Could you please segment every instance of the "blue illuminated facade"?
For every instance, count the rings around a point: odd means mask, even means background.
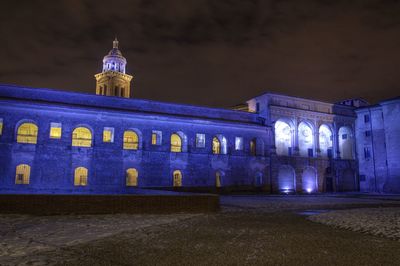
[[[367,103],[361,99],[344,101],[336,104],[270,93],[255,97],[233,110],[167,103],[132,98],[131,76],[126,73],[126,60],[122,55],[115,39],[112,50],[103,58],[103,71],[96,75],[96,95],[8,85],[0,85],[0,193],[50,193],[117,194],[138,193],[138,188],[153,188],[209,191],[232,190],[261,190],[274,193],[307,193],[349,191],[377,191],[396,192],[400,191],[398,160],[398,131],[399,103],[398,99],[382,103],[379,107],[366,107]],[[362,119],[375,112],[369,123]],[[374,156],[384,150],[386,158]],[[370,129],[370,136],[363,135]],[[387,149],[386,143],[391,143]]]
[[[121,98],[69,92],[0,85],[0,117],[2,121],[2,130],[0,138],[0,188],[2,192],[47,193],[128,193],[134,190],[136,186],[126,186],[126,170],[133,168],[137,171],[137,187],[173,187],[174,171],[181,171],[181,187],[205,187],[216,188],[216,174],[221,187],[254,186],[261,186],[265,184],[268,162],[263,143],[266,142],[266,127],[256,114],[229,110],[182,105],[143,100]],[[18,143],[18,127],[25,122],[35,124],[38,128],[36,144]],[[92,147],[72,147],[73,129],[84,126],[92,132]],[[137,150],[127,150],[123,148],[124,134],[125,130],[134,130],[139,137]],[[22,164],[30,166],[29,184],[16,184],[16,167]],[[85,186],[74,186],[74,172],[79,166],[88,169],[87,182]],[[170,136],[178,131],[182,137],[182,152],[171,152]],[[212,145],[214,137],[226,139],[226,147],[221,148],[220,154],[213,154]],[[53,123],[61,127],[61,139],[50,138],[50,127]],[[113,128],[113,142],[103,142],[103,128]],[[161,132],[161,142],[157,145],[152,143],[152,135],[154,131]],[[205,135],[204,143],[196,143],[197,134]],[[242,139],[241,147],[235,147],[237,137]],[[256,145],[256,153],[249,147],[252,140]]]

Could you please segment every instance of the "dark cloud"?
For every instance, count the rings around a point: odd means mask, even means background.
[[[185,1],[181,0],[157,1],[148,0],[118,1],[97,1],[65,0],[61,1],[10,1],[3,4],[0,20],[1,61],[0,68],[0,82],[87,92],[94,92],[95,83],[93,75],[101,70],[102,57],[108,52],[115,34],[119,37],[121,50],[128,61],[128,72],[134,75],[134,95],[141,98],[219,106],[230,106],[266,91],[273,91],[292,95],[331,101],[352,97],[364,97],[373,102],[398,95],[400,60],[400,37],[398,33],[400,28],[400,1],[386,0],[305,0],[301,1],[279,0],[264,1],[212,0]]]

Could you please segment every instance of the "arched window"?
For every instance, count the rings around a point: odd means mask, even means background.
[[[222,186],[221,173],[222,172],[218,171],[215,173],[215,185],[218,189],[219,188]]]
[[[221,145],[219,140],[216,136],[215,138],[214,136],[212,144],[212,148],[213,154],[220,154],[221,152]]]
[[[92,134],[90,130],[88,128],[84,127],[78,127],[74,129],[72,133],[72,146],[81,147],[91,147],[92,143]]]
[[[180,170],[175,170],[173,173],[173,187],[181,187],[182,185],[182,174]]]
[[[298,127],[298,136],[299,148],[300,156],[307,157],[313,157],[314,143],[313,129],[306,123],[305,122],[301,122]]]
[[[276,151],[277,155],[290,155],[289,149],[290,150],[292,146],[292,131],[290,126],[288,123],[278,120],[275,124],[275,141]]]
[[[87,185],[88,169],[84,167],[78,167],[75,169],[74,176],[74,186],[85,186]]]
[[[256,156],[257,154],[256,143],[256,139],[252,139],[250,142],[250,155],[252,156]]]
[[[171,152],[182,152],[182,142],[181,137],[177,134],[175,133],[171,135],[171,140],[170,138],[171,144]]]
[[[227,154],[227,142],[226,138],[222,135],[218,135],[213,138],[212,146],[213,154]]]
[[[353,144],[354,146],[353,139],[353,135],[352,130],[348,127],[341,127],[339,130],[339,137],[338,135],[339,141],[339,149],[341,158],[349,160],[353,159]]]
[[[16,167],[15,185],[16,184],[29,184],[30,178],[30,166],[26,164],[21,164]]]
[[[23,123],[18,127],[17,134],[17,142],[20,143],[24,143],[37,144],[38,128],[35,124],[31,123]]]
[[[132,150],[137,150],[139,145],[139,138],[137,134],[137,133],[132,130],[128,130],[124,132],[123,141],[123,149]]]
[[[138,184],[138,171],[134,168],[130,168],[126,170],[126,186],[137,186]]]
[[[332,132],[328,126],[323,124],[323,125],[320,126],[319,131],[319,147],[321,154],[322,157],[328,157],[329,154],[332,155],[333,140],[332,136]]]

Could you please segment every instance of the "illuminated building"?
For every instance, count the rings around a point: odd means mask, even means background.
[[[356,110],[357,115],[356,126],[357,152],[360,169],[360,190],[366,192],[373,192],[400,193],[400,97],[384,101],[376,105],[360,108]]]
[[[249,100],[246,106],[236,107],[242,111],[158,102],[132,98],[130,83],[132,76],[126,74],[126,60],[118,48],[118,41],[114,40],[111,52],[103,59],[103,72],[96,75],[96,95],[7,85],[0,85],[0,193],[134,193],[137,187],[147,188],[194,189],[206,190],[223,189],[256,189],[279,193],[308,193],[332,191],[359,191],[359,181],[356,142],[357,131],[355,107],[346,102],[335,104],[275,94],[267,93]],[[400,175],[393,171],[393,180]],[[363,115],[364,109],[356,112]],[[392,127],[393,132],[399,131]]]

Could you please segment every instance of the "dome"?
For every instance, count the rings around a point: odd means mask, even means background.
[[[110,51],[103,59],[103,72],[110,71],[115,71],[120,72],[125,74],[125,69],[127,62],[125,58],[123,57],[121,51],[117,48],[119,43],[116,37],[113,43],[113,47]]]

